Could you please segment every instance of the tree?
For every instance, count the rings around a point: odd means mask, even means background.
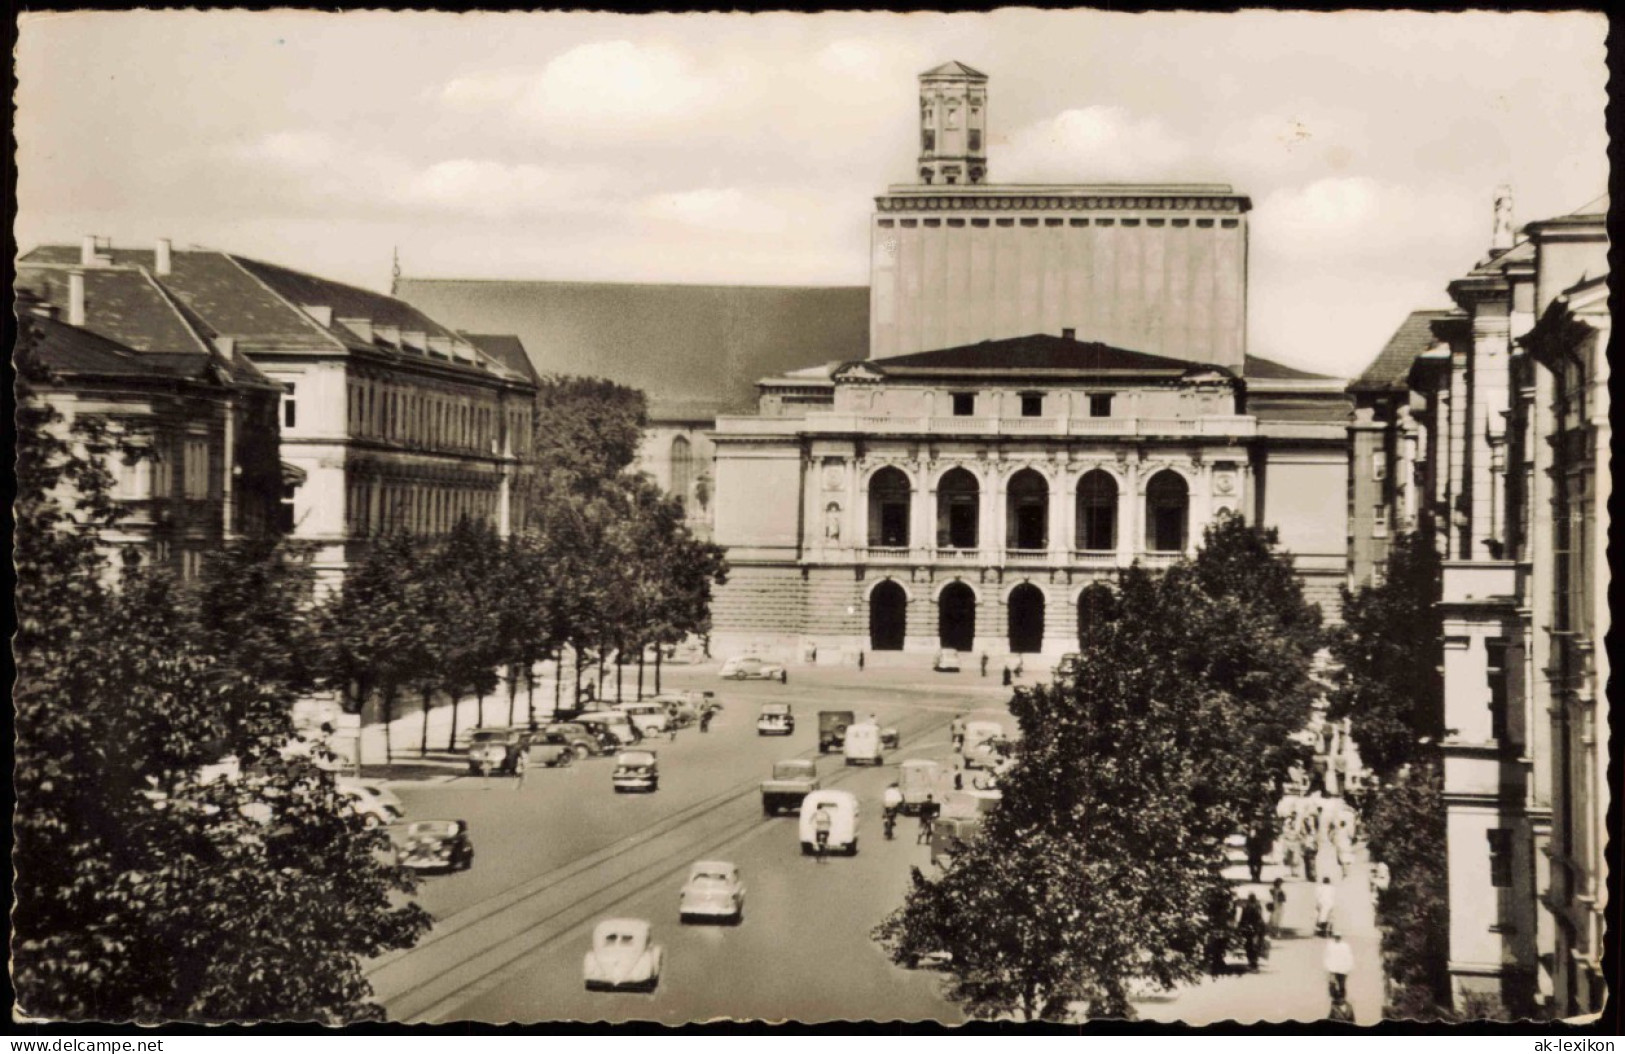
[[[1371,802],[1367,820],[1371,856],[1389,865],[1390,886],[1378,895],[1377,914],[1382,931],[1382,947],[1388,991],[1384,1017],[1427,1020],[1451,1017],[1451,988],[1448,968],[1449,936],[1448,878],[1444,850],[1447,837],[1442,772],[1434,759],[1396,771]]]
[[[1440,559],[1427,536],[1410,532],[1394,539],[1382,583],[1343,591],[1343,624],[1333,636],[1330,651],[1339,671],[1329,713],[1335,719],[1347,718],[1363,764],[1382,778],[1428,752],[1424,741],[1436,745],[1443,736],[1442,623],[1439,608]]]
[[[598,378],[555,375],[544,379],[537,393],[533,449],[533,468],[528,478],[534,498],[525,503],[533,514],[545,511],[548,502],[561,490],[591,492],[618,476],[634,463],[647,423],[647,405],[645,393]]]
[[[416,906],[395,907],[390,897],[411,887],[410,876],[375,859],[383,836],[368,834],[326,774],[304,759],[282,756],[291,735],[288,695],[251,684],[253,673],[232,665],[254,657],[210,641],[195,604],[163,574],[135,571],[112,583],[100,551],[100,531],[118,518],[104,463],[118,449],[104,423],[80,420],[70,427],[37,393],[49,375],[38,368],[29,326],[19,338],[18,428],[16,714],[13,976],[20,1008],[30,1015],[69,1020],[318,1020],[332,1024],[375,1015],[361,959],[413,943],[429,921]],[[237,753],[243,775],[205,781],[202,768]]]

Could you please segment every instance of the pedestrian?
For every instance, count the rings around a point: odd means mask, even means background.
[[[515,781],[514,788],[516,792],[524,786],[528,766],[522,757],[515,767]]]
[[[1347,878],[1354,861],[1354,853],[1351,830],[1345,825],[1340,825],[1336,830],[1334,836],[1335,855],[1343,877]]]
[[[1024,669],[1024,660],[1018,655],[1014,672],[1014,677],[1019,678],[1023,675]]]
[[[1257,971],[1259,959],[1264,953],[1266,934],[1266,926],[1262,906],[1255,893],[1249,893],[1242,905],[1238,925],[1238,930],[1242,940],[1249,970],[1253,973]]]
[[[987,675],[987,671],[989,662],[989,657],[985,652],[980,655],[980,674],[984,679]]]
[[[706,708],[701,714],[699,724],[701,733],[708,733],[710,724],[711,723],[714,711],[710,708]]]
[[[1298,878],[1298,864],[1299,850],[1298,833],[1294,825],[1289,824],[1281,837],[1282,855],[1282,864],[1286,869],[1289,875],[1294,878]]]
[[[958,752],[962,750],[965,733],[965,722],[962,717],[956,716],[951,720],[950,727],[952,750]]]
[[[1253,883],[1261,882],[1261,875],[1268,843],[1266,834],[1258,825],[1254,825],[1247,833],[1245,841],[1246,863]]]
[[[862,672],[865,667],[865,656],[864,652],[860,650],[858,654],[858,669]]]
[[[1328,941],[1324,950],[1323,963],[1328,976],[1328,985],[1331,1001],[1334,1005],[1346,999],[1348,978],[1354,968],[1354,955],[1351,947],[1334,927],[1327,932]]]
[[[1269,926],[1271,938],[1280,939],[1284,936],[1284,914],[1286,899],[1283,877],[1276,877],[1269,890]]]
[[[1007,661],[1002,668],[1002,682],[1003,686],[1010,686],[1012,683],[1011,669]]]
[[[1317,813],[1306,813],[1301,837],[1305,876],[1306,880],[1312,882],[1316,881],[1316,874],[1320,844],[1319,829]]]
[[[1333,914],[1335,910],[1337,893],[1330,876],[1324,876],[1321,880],[1321,884],[1316,887],[1315,903],[1316,911],[1316,931],[1318,936],[1326,936],[1333,928]]]
[[[1390,871],[1386,862],[1378,861],[1372,868],[1371,880],[1370,884],[1374,906],[1380,902],[1381,895],[1388,889],[1391,881]]]
[[[781,684],[787,684],[787,668],[780,667],[779,678]]]
[[[956,766],[954,774],[954,790],[963,790],[963,771]]]
[[[938,807],[933,795],[928,795],[926,799],[921,805],[918,813],[919,823],[916,844],[926,844],[930,843]]]

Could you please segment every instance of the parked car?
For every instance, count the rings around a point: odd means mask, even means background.
[[[1067,653],[1062,655],[1055,668],[1054,672],[1057,677],[1069,677],[1076,674],[1081,663],[1081,655],[1077,653]]]
[[[527,764],[530,735],[527,731],[510,728],[489,728],[475,730],[471,736],[467,756],[470,774],[479,775],[487,771],[513,775],[523,771]]]
[[[858,823],[860,811],[857,798],[849,792],[837,790],[818,790],[806,796],[802,804],[799,822],[799,838],[803,855],[813,854],[817,847],[817,826],[815,817],[821,810],[828,813],[831,821],[827,849],[831,852],[841,851],[855,856],[858,849]]]
[[[657,790],[659,783],[658,761],[655,751],[640,750],[623,752],[616,757],[616,767],[612,775],[612,784],[617,793],[635,790],[653,792]]]
[[[933,664],[933,670],[937,672],[961,672],[961,665],[959,651],[952,649],[942,649],[937,654]]]
[[[1003,740],[1004,728],[997,722],[981,720],[973,720],[966,722],[961,752],[966,769],[992,766],[996,758],[996,745]]]
[[[377,783],[347,778],[335,779],[335,790],[346,798],[368,827],[386,826],[401,820],[404,816],[404,808],[399,798],[391,791]]]
[[[899,766],[899,787],[902,797],[902,811],[911,815],[916,813],[928,797],[941,801],[943,794],[943,767],[938,761],[927,759],[907,759]]]
[[[419,870],[466,870],[471,869],[474,852],[466,820],[420,820],[406,825],[398,832],[399,858],[403,866]]]
[[[767,703],[762,705],[757,722],[758,735],[789,735],[794,733],[795,722],[790,703]]]
[[[819,721],[819,750],[820,754],[842,750],[847,728],[855,722],[854,711],[844,710],[842,711],[820,711],[818,715]]]
[[[550,767],[562,767],[570,765],[577,759],[576,742],[561,732],[548,732],[545,728],[533,734],[529,751],[530,762]]]
[[[737,680],[758,679],[778,680],[783,677],[785,670],[783,665],[766,661],[756,656],[735,656],[726,661],[719,672],[720,678]]]
[[[561,740],[569,745],[578,761],[588,757],[613,752],[615,745],[606,746],[599,733],[592,731],[585,725],[574,722],[558,722],[544,725],[538,734],[540,742],[555,743]]]
[[[629,721],[642,736],[663,735],[668,731],[669,718],[664,704],[653,701],[627,702],[617,708],[627,715]]]
[[[745,897],[745,889],[736,866],[731,862],[705,861],[694,864],[679,896],[679,919],[684,923],[700,918],[723,919],[736,925],[742,922]]]
[[[594,929],[591,948],[585,955],[583,969],[584,986],[589,990],[637,989],[652,991],[658,986],[663,962],[663,949],[652,942],[651,925],[645,920],[616,918],[602,921]]]
[[[627,714],[618,710],[604,710],[579,714],[572,722],[583,726],[596,735],[604,742],[613,739],[614,743],[609,749],[632,744],[643,738],[632,724]]]
[[[774,763],[771,776],[761,784],[762,804],[764,815],[773,816],[783,809],[798,810],[808,794],[821,789],[821,782],[817,776],[816,762],[811,759],[786,759]]]
[[[881,740],[881,729],[875,724],[865,722],[849,725],[846,729],[842,748],[845,765],[867,764],[880,765],[885,764]]]

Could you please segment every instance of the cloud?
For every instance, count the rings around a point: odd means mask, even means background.
[[[1489,201],[1477,202],[1463,197],[1456,188],[1434,191],[1391,184],[1365,176],[1323,178],[1302,186],[1284,188],[1267,194],[1251,215],[1252,241],[1266,257],[1339,265],[1376,259],[1407,258],[1413,263],[1444,246],[1471,244],[1475,225],[1481,223],[1486,247],[1491,217]]]
[[[789,228],[790,213],[780,204],[764,196],[747,192],[735,187],[707,188],[648,197],[634,205],[634,212],[652,219],[671,222],[708,231],[725,231],[741,233],[781,234]]]
[[[1137,117],[1123,107],[1097,106],[1070,110],[1019,129],[1003,141],[995,134],[990,158],[996,182],[1093,182],[1123,180],[1151,181],[1178,177],[1192,151],[1155,119]]]
[[[597,168],[571,168],[529,164],[507,164],[490,160],[454,159],[434,163],[425,168],[404,172],[384,192],[398,204],[411,208],[496,217],[569,211],[574,213],[601,211],[608,206],[602,196],[614,186],[614,174]]]

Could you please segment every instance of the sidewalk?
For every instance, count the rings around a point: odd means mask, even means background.
[[[1226,870],[1226,876],[1239,881],[1234,890],[1239,898],[1255,892],[1266,905],[1269,884],[1277,876],[1284,877],[1287,898],[1283,922],[1289,936],[1271,941],[1270,956],[1257,971],[1207,979],[1195,985],[1135,1000],[1136,1010],[1142,1019],[1200,1024],[1231,1020],[1241,1023],[1324,1020],[1329,1010],[1327,979],[1322,960],[1326,941],[1314,936],[1314,887],[1307,881],[1293,878],[1280,864],[1266,864],[1260,885],[1248,881],[1245,865],[1238,858]],[[1356,967],[1349,979],[1348,999],[1359,1025],[1374,1025],[1382,1019],[1383,985],[1380,945],[1370,893],[1368,860],[1362,845],[1347,877],[1339,880],[1335,857],[1328,849],[1321,852],[1317,876],[1332,874],[1338,893],[1334,920],[1354,951]]]

